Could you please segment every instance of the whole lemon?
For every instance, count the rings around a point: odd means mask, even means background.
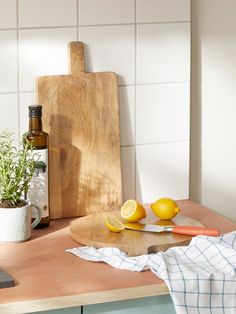
[[[180,212],[180,208],[177,205],[175,201],[170,198],[159,198],[155,203],[151,204],[151,207],[153,211],[156,216],[163,220],[169,220],[173,218]]]

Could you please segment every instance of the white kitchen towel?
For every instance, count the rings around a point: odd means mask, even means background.
[[[102,261],[116,268],[134,271],[141,271],[149,269],[156,275],[164,280],[170,292],[175,308],[177,314],[193,314],[197,313],[204,314],[236,314],[236,231],[218,237],[200,236],[193,238],[189,246],[171,248],[164,252],[160,252],[136,257],[129,257],[123,252],[116,248],[103,248],[97,249],[93,247],[81,247],[65,250],[89,261],[100,262]]]

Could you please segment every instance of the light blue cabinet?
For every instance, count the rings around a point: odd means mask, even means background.
[[[162,295],[164,296],[159,296],[143,298],[123,301],[115,302],[111,302],[107,303],[84,306],[83,309],[80,307],[76,307],[65,309],[38,312],[36,313],[49,314],[145,314],[174,314],[176,313],[174,308],[173,303],[169,295]]]
[[[164,296],[159,296],[130,300],[117,302],[113,302],[101,304],[84,306],[83,309],[83,314],[175,314],[175,311],[173,303],[169,295],[162,295]]]
[[[46,311],[35,312],[31,314],[38,314],[36,313],[41,314],[81,314],[81,307],[72,307],[74,308],[62,309]]]

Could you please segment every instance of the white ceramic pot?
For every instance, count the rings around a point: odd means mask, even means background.
[[[32,205],[29,201],[25,206],[16,208],[0,208],[0,241],[5,242],[22,242],[29,239],[31,236],[31,230],[40,222],[41,216],[41,212],[39,208],[33,204]],[[37,217],[32,224],[31,222],[31,206],[34,206],[37,210]]]

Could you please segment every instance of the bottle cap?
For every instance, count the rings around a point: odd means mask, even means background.
[[[29,109],[29,117],[41,117],[42,115],[42,106],[40,105],[32,105],[28,107]]]

